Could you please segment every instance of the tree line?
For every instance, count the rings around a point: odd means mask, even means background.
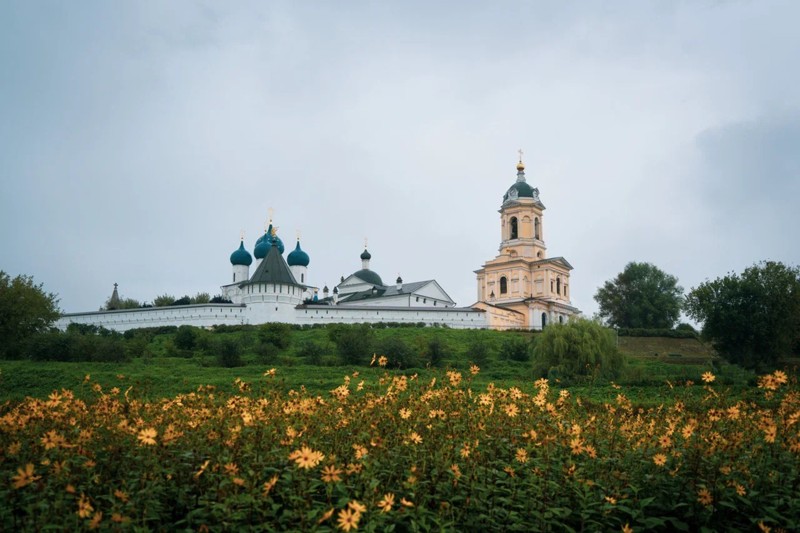
[[[780,358],[800,352],[800,268],[773,261],[765,261],[747,268],[741,273],[731,273],[711,281],[705,281],[685,294],[676,277],[666,273],[651,263],[630,262],[622,272],[599,288],[594,297],[599,306],[598,319],[608,326],[622,330],[672,329],[678,321],[682,312],[702,326],[702,337],[711,342],[717,353],[730,362],[749,368],[768,368],[774,366]],[[692,328],[687,324],[680,324],[677,329]]]
[[[719,355],[731,362],[749,368],[765,369],[776,365],[780,358],[800,353],[800,268],[766,260],[747,268],[741,273],[730,273],[714,280],[701,283],[686,294],[676,278],[650,263],[631,262],[614,278],[605,282],[594,296],[600,308],[593,325],[584,321],[574,321],[570,324],[548,326],[537,360],[546,362],[550,369],[568,370],[576,359],[591,366],[606,362],[614,367],[618,356],[602,347],[609,347],[607,335],[594,326],[602,325],[616,329],[619,334],[671,336],[696,335],[692,325],[678,322],[682,312],[703,326],[700,335],[712,344]],[[19,349],[20,343],[33,335],[49,332],[60,314],[57,295],[46,291],[29,276],[21,275],[14,278],[0,270],[0,357]],[[165,294],[154,299],[154,306],[225,302],[221,297],[210,298],[206,292],[178,298]],[[360,333],[348,334],[339,339],[332,329],[343,357],[349,352],[347,344],[357,345]],[[432,359],[436,361],[438,346],[428,346]],[[120,300],[129,309],[138,301]],[[509,353],[514,353],[514,348],[509,346]]]

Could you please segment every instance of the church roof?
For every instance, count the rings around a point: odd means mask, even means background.
[[[246,284],[265,283],[278,283],[299,285],[292,274],[286,262],[282,256],[277,245],[272,245],[269,250],[266,256],[262,261],[250,279]]]
[[[384,286],[381,277],[375,272],[369,269],[362,269],[353,273],[353,275],[363,281],[376,286]]]

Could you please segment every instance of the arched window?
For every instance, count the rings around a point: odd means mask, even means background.
[[[502,294],[506,294],[507,292],[507,280],[505,276],[504,276],[500,278],[500,293]]]
[[[537,216],[534,221],[534,235],[535,239],[540,239],[540,224],[539,219]]]
[[[561,295],[561,284],[560,277],[558,277],[556,281],[556,290],[557,294]]]
[[[563,315],[559,315],[559,323],[563,324],[564,320],[564,316]]]
[[[512,217],[510,220],[510,239],[517,239],[518,237],[518,221],[516,217]]]
[[[541,316],[541,320],[542,330],[547,324],[547,315],[544,311]]]

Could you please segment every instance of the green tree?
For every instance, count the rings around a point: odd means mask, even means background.
[[[22,340],[33,334],[46,331],[60,315],[57,295],[45,291],[41,284],[36,284],[31,276],[19,275],[12,279],[6,272],[0,270],[0,355],[8,353],[16,348]]]
[[[161,307],[170,306],[175,301],[175,297],[167,294],[162,295],[158,296],[154,299],[153,303],[154,307]]]
[[[582,319],[575,319],[566,324],[553,324],[544,329],[536,339],[533,351],[535,371],[541,376],[556,377],[569,379],[577,377],[594,377],[617,378],[624,366],[624,358],[617,348],[614,332],[593,321]]]
[[[190,300],[191,304],[203,304],[210,303],[211,298],[209,294],[205,292],[198,292],[195,296],[191,297]]]
[[[692,289],[687,298],[685,311],[694,319],[703,324],[702,334],[711,341],[718,353],[732,363],[751,368],[774,365],[781,356],[790,355],[800,336],[800,268],[769,261],[748,267],[741,275],[732,273],[712,281],[707,281]]]
[[[606,282],[593,297],[599,305],[599,317],[610,326],[618,328],[672,328],[679,317],[683,299],[683,288],[677,284],[677,278],[662,271],[653,264],[630,262],[617,277]]]

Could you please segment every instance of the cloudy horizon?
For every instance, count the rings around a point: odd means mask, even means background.
[[[119,282],[120,295],[150,303],[157,295],[214,294],[232,277],[229,257],[245,231],[245,247],[251,252],[271,209],[288,253],[299,230],[303,249],[310,255],[309,281],[322,288],[359,269],[364,240],[368,237],[373,269],[387,282],[436,279],[460,306],[476,301],[475,270],[496,255],[500,240],[499,211],[502,195],[516,178],[517,149],[524,150],[527,180],[541,191],[548,256],[563,256],[572,264],[571,303],[590,317],[597,309],[593,293],[632,261],[648,261],[678,278],[685,289],[767,259],[800,265],[800,247],[794,233],[800,225],[800,107],[797,24],[800,3],[709,0],[705,2],[533,2],[386,3],[8,2],[0,5],[0,236],[3,247],[0,271],[29,275],[59,297],[64,312],[96,311]]]

